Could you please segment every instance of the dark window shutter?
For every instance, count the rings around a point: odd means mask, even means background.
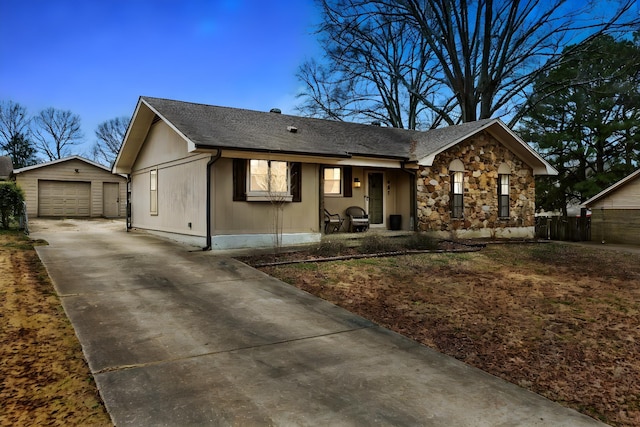
[[[346,165],[343,169],[343,193],[344,197],[352,197],[352,167]]]
[[[233,201],[246,201],[246,189],[247,167],[247,159],[233,159]]]
[[[302,202],[302,191],[301,187],[302,183],[301,174],[301,162],[291,162],[290,165],[291,192],[292,196],[292,202]]]

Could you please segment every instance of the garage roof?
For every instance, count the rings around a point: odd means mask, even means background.
[[[108,167],[76,155],[77,156],[71,156],[55,160],[48,162],[38,164],[14,170],[13,173],[17,174],[31,170],[49,166],[54,164],[66,162],[72,160],[78,160],[84,162],[88,164],[102,169],[110,173],[112,172]]]

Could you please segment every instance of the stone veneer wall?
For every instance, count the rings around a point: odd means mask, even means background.
[[[431,167],[421,167],[417,175],[417,208],[418,230],[423,231],[454,232],[461,230],[480,231],[482,235],[494,237],[502,230],[513,227],[533,227],[535,208],[535,184],[532,168],[524,163],[488,133],[483,132],[437,155]],[[460,219],[450,219],[450,175],[449,166],[454,159],[460,159],[465,166],[464,179],[464,217]],[[503,162],[511,168],[510,183],[510,201],[509,218],[498,218],[498,196],[497,191],[498,169]]]

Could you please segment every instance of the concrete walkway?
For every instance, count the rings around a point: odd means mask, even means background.
[[[37,247],[76,331],[101,394],[114,423],[119,426],[258,425],[407,426],[593,426],[601,423],[427,348],[229,258],[199,251],[141,233],[127,233],[120,227],[100,227],[98,222],[84,230],[34,225],[33,237],[47,240],[50,245]]]

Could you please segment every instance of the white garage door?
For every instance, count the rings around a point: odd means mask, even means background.
[[[69,217],[90,217],[90,200],[91,184],[87,182],[41,181],[38,182],[38,216]]]

